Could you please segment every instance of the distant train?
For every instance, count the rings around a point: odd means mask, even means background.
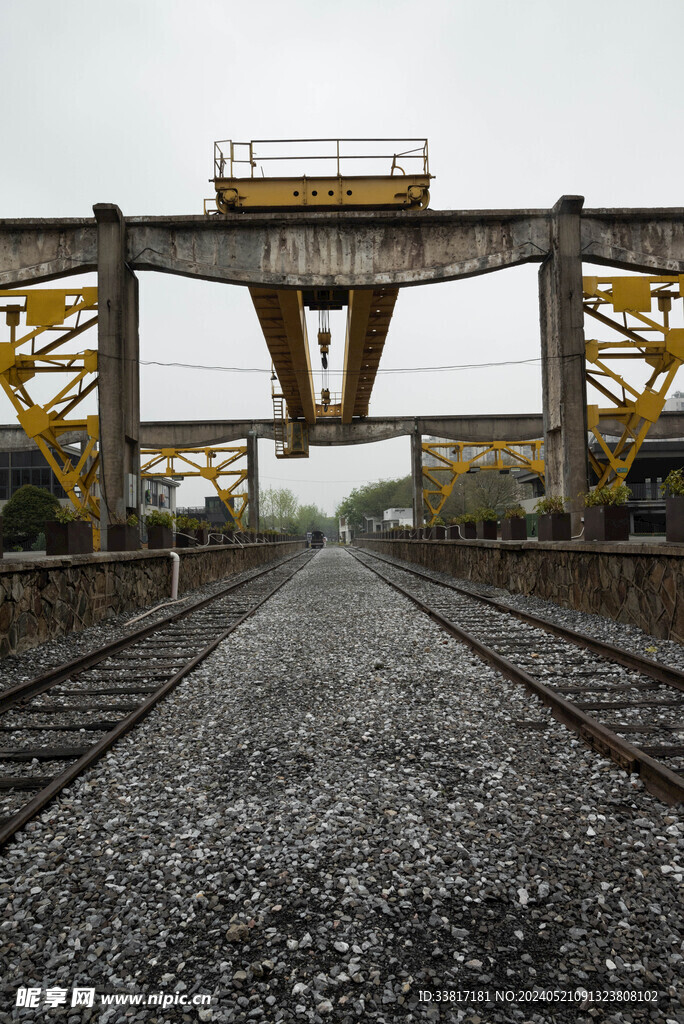
[[[323,532],[318,530],[314,530],[309,534],[307,534],[308,546],[311,548],[324,548],[326,537],[325,539]]]

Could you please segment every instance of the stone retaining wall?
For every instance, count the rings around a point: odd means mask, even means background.
[[[104,618],[136,609],[144,609],[169,598],[171,590],[171,561],[168,551],[144,551],[134,552],[108,552],[59,558],[55,557],[0,563],[0,657],[21,652],[48,639],[85,628]],[[304,548],[304,541],[177,550],[180,560],[179,595],[202,585],[285,556]]]
[[[489,584],[514,592],[550,600],[562,606],[600,615],[637,626],[653,636],[684,642],[684,546],[661,543],[635,543],[613,544],[578,542],[563,543],[476,541],[434,541],[382,540],[359,538],[353,544],[448,573],[456,577]]]

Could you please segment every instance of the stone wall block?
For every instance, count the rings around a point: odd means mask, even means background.
[[[84,628],[104,618],[154,605],[170,596],[171,564],[170,559],[151,556],[146,553],[112,554],[108,560],[67,562],[61,565],[33,569],[9,564],[0,567],[0,657],[23,651],[46,639]],[[181,594],[201,585],[297,551],[303,545],[295,542],[271,546],[255,545],[240,550],[230,549],[223,552],[188,552],[188,557],[181,556]]]

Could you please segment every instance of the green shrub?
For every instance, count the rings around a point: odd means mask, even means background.
[[[517,518],[521,519],[526,517],[526,511],[521,505],[517,505],[507,508],[504,513],[504,517],[507,519]]]
[[[671,471],[660,486],[660,489],[663,494],[667,493],[670,496],[680,496],[684,495],[684,467]]]
[[[187,530],[194,530],[199,528],[199,520],[185,515],[180,515],[176,517],[176,528],[182,531]]]
[[[454,522],[455,524],[460,525],[475,523],[477,520],[476,514],[471,512],[467,512],[455,517]]]
[[[475,510],[474,514],[476,523],[484,521],[489,522],[497,522],[498,518],[496,511],[488,507],[481,507]]]
[[[54,519],[56,510],[59,506],[58,499],[47,490],[31,485],[24,485],[18,489],[5,505],[2,513],[5,542],[9,546],[16,544],[32,544],[44,530],[45,522]]]
[[[146,527],[162,526],[171,529],[173,528],[174,518],[173,513],[166,511],[155,510],[148,513],[146,517]]]
[[[59,523],[82,522],[90,522],[90,517],[87,511],[81,508],[75,508],[72,506],[59,506],[56,510],[53,518]]]
[[[134,527],[138,525],[138,517],[134,513],[126,516],[112,515],[110,516],[109,525],[115,525],[120,526],[125,525]]]
[[[583,499],[585,507],[608,506],[617,506],[625,504],[631,495],[631,491],[625,484],[621,484],[613,488],[606,486],[595,489],[581,495]]]
[[[559,513],[565,512],[565,497],[554,495],[548,495],[539,499],[535,506],[535,512],[541,515]]]

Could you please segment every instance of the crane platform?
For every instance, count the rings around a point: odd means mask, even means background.
[[[227,214],[233,212],[289,210],[293,208],[322,209],[392,209],[399,208],[426,209],[429,203],[429,184],[428,145],[426,139],[301,139],[297,140],[254,140],[242,143],[224,139],[214,143],[214,175],[215,197],[205,201],[205,213]],[[321,173],[301,174],[302,165],[315,164]],[[298,173],[292,174],[293,165],[298,168]]]

